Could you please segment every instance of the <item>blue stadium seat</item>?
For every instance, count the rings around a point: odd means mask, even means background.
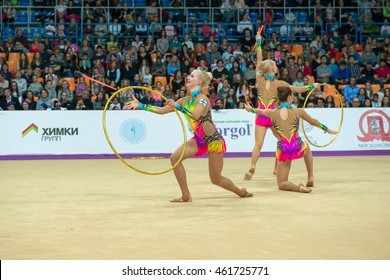
[[[33,39],[36,35],[40,35],[38,36],[42,37],[42,32],[41,28],[34,28],[30,30],[30,37],[28,38]]]
[[[269,35],[273,33],[274,32],[276,32],[276,30],[272,28],[266,28],[266,34],[270,34]]]
[[[19,0],[19,1],[18,5],[21,6],[30,6],[30,0]]]
[[[188,15],[188,21],[198,21],[198,17],[197,13],[191,12],[189,12]]]
[[[170,1],[168,0],[161,0],[161,3],[163,7],[170,7]]]
[[[43,14],[39,12],[32,12],[31,15],[31,22],[36,22],[37,21],[37,17],[41,16]]]
[[[147,6],[145,0],[135,0],[135,6],[138,7],[146,7]]]
[[[255,23],[258,18],[259,18],[259,14],[256,12],[252,12],[248,14],[250,15],[249,16],[251,23]]]
[[[232,39],[234,37],[233,33],[234,35],[235,29],[233,28],[228,28],[226,32],[226,35],[228,39]]]
[[[283,21],[284,17],[284,16],[283,12],[275,12],[274,15],[274,21]]]
[[[15,36],[15,32],[14,29],[10,28],[4,28],[3,32],[3,36],[5,39],[9,37],[10,35]]]
[[[299,12],[297,16],[298,22],[301,23],[305,23],[307,22],[308,16],[306,12]]]
[[[209,20],[209,14],[207,13],[199,13],[199,19],[200,21]]]
[[[24,11],[20,11],[18,12],[17,13],[17,17],[16,22],[22,23],[27,22],[28,22],[28,13]]]
[[[355,12],[351,12],[347,15],[351,15],[354,22],[358,21],[358,14]]]

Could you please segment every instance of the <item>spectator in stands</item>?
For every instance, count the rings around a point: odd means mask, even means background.
[[[48,96],[50,99],[57,98],[58,95],[57,94],[55,83],[54,85],[53,82],[51,79],[47,79],[45,83],[45,87],[44,87],[47,91],[48,92]]]
[[[55,7],[56,16],[58,19],[65,18],[65,17],[67,13],[67,7],[64,0],[58,0],[57,5]]]
[[[0,98],[0,107],[4,110],[8,110],[8,104],[12,103],[15,109],[16,110],[20,110],[22,109],[20,105],[20,103],[18,97],[12,95],[11,88],[4,88],[3,91],[3,96],[4,97]]]
[[[369,62],[372,63],[376,61],[376,56],[372,49],[370,45],[366,45],[364,48],[363,54],[362,54],[361,58],[361,62],[364,66],[365,65]]]
[[[291,85],[292,85],[293,82],[290,77],[289,70],[288,68],[282,68],[281,71],[281,73],[278,79],[279,80],[281,80],[286,82]]]
[[[390,107],[390,98],[387,96],[385,96],[382,100],[381,107],[385,107],[386,108]]]
[[[332,74],[331,68],[327,64],[327,57],[326,55],[322,55],[321,58],[321,66],[320,64],[317,68],[316,74],[317,72],[317,81],[321,83],[329,83],[331,78]]]
[[[21,103],[22,99],[22,94],[19,89],[17,83],[14,81],[12,81],[10,86],[11,92],[12,97],[14,97],[18,99],[19,103]]]
[[[33,92],[28,90],[25,94],[22,100],[24,102],[22,103],[27,103],[29,107],[29,110],[36,110],[36,102],[34,101],[34,97]]]
[[[379,96],[376,92],[373,96],[372,105],[372,107],[377,108],[379,108],[381,106],[381,102],[379,100]]]
[[[360,78],[360,68],[358,64],[357,64],[354,56],[353,55],[349,55],[348,60],[348,66],[347,66],[349,73],[350,78],[352,77],[356,79],[354,80],[359,80]]]
[[[338,86],[341,85],[345,85],[349,83],[349,72],[347,68],[346,67],[346,63],[343,61],[342,60],[339,64],[337,69],[333,72],[332,76],[332,80],[335,84],[336,88],[340,87]]]
[[[288,60],[288,65],[287,67],[289,74],[290,81],[293,81],[289,84],[291,84],[295,81],[297,74],[297,73],[300,69],[299,68],[295,62],[294,57],[289,57]]]
[[[367,98],[368,100],[368,98],[365,88],[361,88],[360,87],[359,92],[357,97],[359,98],[361,104],[364,104],[364,102]]]
[[[46,89],[42,88],[40,92],[38,102],[37,100],[36,110],[40,110],[40,106],[43,104],[46,104],[47,108],[51,108],[51,101],[48,95],[48,93]]]
[[[99,91],[96,96],[96,98],[94,102],[94,110],[103,110],[105,106],[106,102],[105,95],[103,91]]]
[[[361,83],[365,83],[368,82],[372,83],[376,83],[377,75],[375,69],[373,69],[372,61],[367,61],[365,67],[361,72]]]
[[[82,46],[80,48],[78,52],[78,58],[81,60],[83,57],[83,55],[87,55],[87,59],[90,60],[92,60],[94,56],[94,52],[90,45],[89,41],[85,40],[82,41]]]
[[[68,81],[64,79],[65,80],[62,80],[59,88],[57,92],[58,93],[58,97],[61,97],[63,93],[66,93],[68,97],[68,99],[71,103],[73,100],[73,92],[70,90]]]
[[[27,83],[26,79],[22,77],[22,74],[20,70],[18,70],[15,72],[15,76],[13,80],[12,81],[16,82],[18,86],[18,88],[23,95],[26,92],[27,88]],[[2,87],[1,83],[0,86],[1,87]]]
[[[95,35],[99,37],[103,37],[107,36],[108,32],[108,27],[106,21],[105,23],[105,18],[103,16],[99,16],[98,18],[98,22],[95,26],[95,30],[94,31]]]
[[[361,103],[358,97],[356,97],[352,99],[351,104],[351,108],[357,108],[361,107],[362,104]]]
[[[33,92],[34,96],[38,96],[41,91],[43,88],[42,84],[38,81],[38,77],[37,75],[33,75],[32,78],[32,83],[30,83],[27,89]]]
[[[102,16],[102,17],[108,19],[109,17],[109,13],[106,7],[103,6],[102,1],[103,0],[96,0],[96,4],[94,8],[95,15],[99,17]]]
[[[328,108],[334,108],[335,106],[335,104],[333,96],[330,95],[326,97],[325,107]]]
[[[2,22],[7,23],[8,23],[10,28],[13,28],[14,25],[12,24],[15,22],[17,14],[16,15],[16,10],[13,6],[11,1],[9,1],[8,0],[7,5],[3,12],[2,17]]]
[[[169,41],[166,37],[166,32],[167,31],[163,30],[161,32],[161,37],[159,39],[158,38],[156,43],[157,47],[157,51],[164,55],[168,50],[169,48]]]
[[[304,86],[303,78],[303,74],[301,70],[299,70],[296,72],[296,76],[293,83],[291,84],[294,86],[299,87]]]
[[[387,66],[385,60],[381,60],[379,64],[379,67],[375,69],[377,77],[376,82],[377,82],[383,86],[385,84],[390,82],[390,67]]]
[[[356,98],[357,98],[360,88],[356,85],[356,78],[354,77],[350,77],[350,83],[344,89],[344,95],[348,104],[351,105],[353,99]],[[360,104],[359,105],[360,107]]]
[[[210,50],[206,52],[206,60],[209,65],[211,65],[214,61],[215,60],[221,60],[222,58],[221,54],[220,53],[217,48],[217,44],[216,43],[212,43],[210,46]]]
[[[242,19],[238,22],[237,26],[237,30],[238,34],[243,34],[245,30],[250,30],[251,33],[253,30],[253,26],[249,18],[249,16],[246,12],[244,15],[243,13]]]
[[[135,24],[135,30],[136,34],[142,37],[147,36],[148,28],[147,24],[146,24],[141,16],[137,16],[137,18]]]
[[[209,40],[210,35],[211,37],[211,26],[210,26],[208,21],[206,18],[203,22],[203,24],[201,28],[200,27],[201,36],[205,37],[203,39],[204,42],[208,42]]]

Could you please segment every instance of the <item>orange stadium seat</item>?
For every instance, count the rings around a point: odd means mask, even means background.
[[[67,81],[68,81],[69,85],[69,89],[72,91],[76,90],[75,89],[75,82],[74,78],[70,77],[64,77],[63,79]]]
[[[303,55],[303,46],[300,44],[293,44],[292,47],[292,52],[296,53],[299,56],[297,57],[302,57]]]
[[[165,86],[167,83],[167,78],[164,76],[156,76],[154,80],[154,82],[155,86],[158,81],[161,82],[162,86]]]
[[[7,63],[9,68],[9,70],[12,74],[13,76],[16,72],[18,67],[18,62],[17,62],[13,60],[9,60]]]
[[[309,84],[315,83],[315,81],[314,76],[307,76],[309,79]]]
[[[31,53],[26,53],[27,57],[29,62],[31,63],[33,59],[35,53],[29,52]]]
[[[332,96],[334,100],[335,106],[338,106],[340,104],[340,100],[338,95],[334,86],[329,84],[325,84],[324,87],[323,93],[323,97],[325,100],[328,96]]]
[[[18,63],[20,59],[20,53],[9,53],[8,62],[12,61]]]
[[[376,93],[380,91],[380,85],[378,84],[373,84],[371,85],[371,89],[372,89],[374,93]]]

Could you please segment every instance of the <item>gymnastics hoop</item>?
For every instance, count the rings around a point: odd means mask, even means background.
[[[339,134],[341,130],[344,116],[344,108],[342,102],[341,95],[334,85],[328,85],[333,86],[338,95],[340,101],[341,109],[341,116],[339,125],[338,130],[334,137],[327,143],[323,145],[318,145],[312,142],[308,137],[305,130],[304,125],[304,121],[302,118],[302,130],[304,135],[306,139],[311,145],[319,148],[323,148],[330,145],[331,144],[335,141]],[[303,105],[303,109],[307,108],[306,107],[306,104],[310,95],[314,92],[315,88],[313,88],[309,93],[306,98]],[[328,83],[322,83],[324,84],[320,84],[320,85],[324,85]]]
[[[110,139],[108,135],[106,123],[106,114],[108,106],[113,98],[125,90],[132,89],[141,89],[156,93],[164,100],[167,101],[167,98],[157,91],[153,89],[147,87],[139,86],[131,86],[123,88],[116,91],[107,101],[103,111],[103,115],[102,120],[103,124],[103,128],[106,139],[110,147],[119,160],[128,167],[140,173],[148,175],[160,175],[168,172],[172,170],[182,161],[187,145],[187,138],[185,126],[181,117],[175,107],[174,111],[178,117],[182,128],[184,139],[184,144],[183,150],[177,162],[169,168],[165,170],[157,172],[150,172],[142,170],[131,165],[117,152]]]

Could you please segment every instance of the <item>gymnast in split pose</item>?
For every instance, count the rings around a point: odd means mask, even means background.
[[[271,121],[278,140],[277,145],[276,158],[278,162],[277,167],[277,184],[279,189],[287,191],[293,191],[307,193],[312,191],[310,187],[314,187],[313,164],[313,156],[307,144],[303,142],[298,133],[300,119],[302,118],[310,124],[321,128],[325,133],[336,134],[336,132],[328,128],[317,120],[309,116],[304,109],[298,108],[292,108],[291,105],[293,99],[293,95],[290,87],[281,86],[277,88],[277,96],[279,100],[279,106],[275,109],[269,109],[265,110],[257,108],[253,108],[249,105],[245,105],[246,110],[250,112],[268,117]],[[292,161],[304,157],[304,159],[308,175],[306,185],[301,183],[297,185],[289,181],[288,178]]]
[[[279,71],[275,62],[271,59],[263,60],[262,45],[262,38],[260,33],[258,32],[256,36],[256,52],[257,56],[256,75],[257,101],[257,107],[263,110],[276,108],[278,104],[277,91],[276,89],[281,86],[289,87],[294,93],[303,93],[310,89],[318,86],[318,84],[312,84],[308,86],[296,87],[288,84],[287,82],[276,79],[276,75]],[[244,175],[244,180],[251,180],[255,172],[257,162],[259,158],[268,127],[272,129],[272,120],[268,117],[262,114],[256,115],[255,124],[255,144],[252,150],[250,170]],[[276,172],[277,161],[275,159],[274,175]],[[274,130],[273,133],[275,135]]]
[[[212,74],[208,72],[200,70],[194,70],[187,78],[186,86],[188,90],[188,94],[176,102],[172,100],[168,101],[166,106],[162,107],[158,107],[142,104],[136,99],[125,104],[128,109],[139,109],[148,111],[159,114],[165,114],[174,111],[175,108],[183,113],[188,122],[190,130],[194,133],[194,137],[187,141],[187,145],[183,160],[208,153],[209,169],[209,176],[212,183],[232,192],[241,197],[251,197],[253,193],[249,193],[245,188],[239,188],[228,178],[222,176],[223,159],[226,148],[225,140],[218,132],[212,120],[210,102],[207,96],[202,93],[202,89],[207,88],[212,78]],[[191,202],[192,198],[188,187],[185,168],[181,162],[173,170],[180,187],[182,195],[178,198],[171,200],[171,202]],[[184,143],[173,152],[170,158],[172,166],[178,161],[184,148]]]

